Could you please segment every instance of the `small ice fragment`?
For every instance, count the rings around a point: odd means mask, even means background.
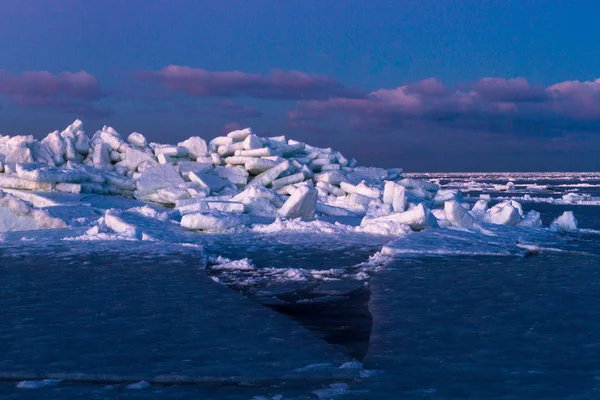
[[[16,386],[16,388],[23,389],[37,389],[52,386],[58,385],[61,381],[60,380],[50,379],[43,379],[45,380],[31,381],[23,381],[19,382]]]
[[[344,394],[348,392],[348,385],[345,383],[334,383],[329,386],[329,388],[315,390],[311,392],[321,399],[329,399],[333,398],[338,395]]]
[[[550,226],[550,230],[554,232],[571,232],[577,230],[578,226],[578,222],[574,215],[572,211],[565,211],[562,215],[555,219]]]
[[[346,362],[339,367],[341,369],[362,369],[363,365],[361,362],[354,360],[352,361],[350,361]]]
[[[152,385],[146,381],[143,380],[138,382],[130,384],[126,386],[126,389],[139,390],[146,389],[150,387]]]

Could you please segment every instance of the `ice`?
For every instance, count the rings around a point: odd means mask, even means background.
[[[248,172],[252,174],[257,175],[268,170],[278,164],[276,161],[267,159],[259,158],[253,158],[248,160],[245,164],[245,168]]]
[[[223,212],[232,213],[242,213],[245,211],[245,207],[243,203],[230,201],[206,201],[207,207],[208,205],[209,210],[215,210]]]
[[[388,219],[389,220],[369,220],[364,223],[361,223],[361,226],[357,229],[361,232],[378,235],[391,236],[401,236],[406,235],[412,232],[411,226],[405,223],[392,220]]]
[[[111,164],[109,149],[108,145],[102,142],[100,142],[95,144],[93,154],[93,165],[97,168],[102,168],[107,166]]]
[[[13,163],[11,164],[20,163],[29,163],[33,162],[33,158],[30,149],[23,144],[14,147],[8,154],[5,159],[5,163]]]
[[[391,222],[389,223],[404,224],[410,226],[411,229],[416,230],[420,230],[437,226],[437,222],[435,218],[431,213],[429,209],[422,204],[420,204],[415,207],[405,212],[393,213],[387,216],[372,218],[364,217],[361,223],[361,226]]]
[[[146,195],[155,192],[159,189],[184,183],[184,180],[173,166],[168,164],[164,164],[148,168],[143,171],[137,183],[137,192],[141,195]]]
[[[231,144],[225,145],[223,145],[218,147],[217,152],[219,156],[224,157],[230,156],[235,154],[236,151],[244,149],[243,148],[243,142],[240,142]]]
[[[41,165],[33,163],[27,164],[16,164],[16,174],[18,178],[25,180],[38,182],[55,183],[59,182],[68,183],[77,183],[88,182],[92,180],[91,176],[84,171],[73,169],[62,169],[51,167],[42,167]]]
[[[436,192],[433,201],[437,204],[443,204],[448,201],[453,200],[460,202],[462,201],[462,193],[460,190],[452,189],[441,189]]]
[[[249,127],[244,129],[232,131],[227,134],[227,137],[232,139],[233,142],[237,142],[244,141],[248,136],[252,135],[252,131]]]
[[[556,232],[572,232],[577,230],[578,226],[578,222],[574,215],[572,211],[565,211],[564,213],[553,221],[550,226],[550,230]]]
[[[371,198],[358,193],[350,193],[346,198],[346,202],[353,204],[358,204],[366,207],[370,204],[373,199]]]
[[[374,199],[379,199],[381,195],[380,190],[376,188],[372,188],[367,186],[363,180],[356,186],[346,182],[341,182],[339,187],[347,193],[351,194],[355,193],[367,198]]]
[[[319,399],[332,399],[337,396],[346,394],[349,392],[348,388],[348,384],[344,383],[333,383],[328,388],[320,389],[311,392],[316,395]]]
[[[82,132],[76,136],[76,140],[74,145],[76,150],[79,154],[86,155],[89,153],[90,144],[89,141],[89,137]]]
[[[64,140],[60,135],[59,131],[55,131],[47,135],[47,137],[43,139],[41,143],[51,152],[53,159],[54,163],[59,166],[65,163],[65,159],[66,145]]]
[[[135,390],[141,390],[146,389],[151,387],[150,383],[148,383],[148,382],[143,380],[138,382],[129,384],[125,387],[126,389]]]
[[[242,259],[238,260],[232,260],[219,256],[212,260],[211,261],[211,270],[220,271],[228,270],[241,271],[253,271],[256,269],[252,263],[252,261],[247,258]]]
[[[322,203],[317,201],[316,210],[317,212],[323,215],[339,217],[356,216],[356,213],[353,212],[344,208]]]
[[[232,198],[232,201],[239,201],[243,202],[247,199],[259,198],[263,198],[267,200],[272,203],[275,207],[280,208],[284,202],[280,196],[280,195],[271,189],[266,188],[258,186],[250,186],[240,193]]]
[[[57,195],[72,193],[76,205],[69,214],[63,204],[47,206],[55,209],[51,212],[30,205],[26,214],[3,211],[7,229],[40,229],[40,215],[60,215],[61,220],[83,229],[75,237],[92,228],[88,236],[94,240],[113,240],[164,237],[168,234],[198,236],[182,229],[216,232],[246,230],[264,233],[285,232],[343,232],[354,235],[408,237],[424,229],[467,231],[476,236],[498,225],[517,230],[544,231],[539,213],[530,210],[525,216],[518,200],[559,204],[600,204],[599,200],[573,186],[570,190],[576,192],[545,198],[533,197],[523,190],[549,191],[552,186],[521,182],[517,177],[505,175],[489,184],[479,182],[473,177],[440,185],[442,175],[416,177],[396,168],[387,169],[363,167],[331,148],[321,148],[281,137],[258,137],[248,127],[211,140],[209,144],[197,136],[172,144],[149,143],[141,133],[133,132],[125,142],[113,128],[105,126],[90,139],[85,135],[81,121],[76,121],[60,133],[56,130],[40,142],[29,136],[0,136],[0,188],[17,191],[22,200],[30,199],[38,205],[47,204],[38,197],[41,192]],[[134,218],[121,206],[92,207],[83,200],[89,193],[129,198],[174,208],[173,215],[161,228]],[[497,191],[497,182],[509,182],[513,197],[492,197],[487,194],[477,198],[462,194],[462,190]],[[560,231],[568,229],[566,217],[552,225],[551,229]]]
[[[268,217],[273,217],[277,215],[278,209],[269,200],[265,198],[248,196],[242,201],[245,207],[245,211],[252,215]]]
[[[520,204],[514,201],[509,200],[498,204],[489,209],[486,214],[486,220],[494,224],[505,225],[517,225],[521,221],[522,217],[522,210]]]
[[[217,211],[208,213],[200,212],[188,214],[183,216],[181,222],[181,226],[187,229],[194,230],[201,230],[211,232],[220,232],[240,226],[244,225],[247,221],[244,215],[238,215],[219,212]]]
[[[540,213],[534,210],[530,210],[525,216],[518,224],[519,226],[531,228],[541,228],[542,226],[542,222]]]
[[[132,145],[143,148],[147,146],[147,141],[144,135],[140,133],[136,132],[132,132],[128,137],[127,142]]]
[[[176,201],[189,198],[191,197],[185,185],[178,185],[176,186],[172,186],[164,188],[158,189],[156,193],[161,200],[162,203],[169,204],[174,204]]]
[[[385,184],[383,196],[383,203],[392,205],[394,212],[402,212],[406,210],[406,191],[404,187],[392,181],[387,181]]]
[[[347,193],[340,188],[330,184],[331,183],[325,182],[317,182],[316,187],[325,191],[330,194],[332,194],[335,196],[343,196]]]
[[[53,386],[60,384],[61,380],[51,379],[43,379],[45,380],[29,381],[23,381],[19,382],[16,386],[16,388],[21,389],[38,389]]]
[[[215,171],[219,177],[227,180],[235,185],[245,186],[247,184],[248,176],[248,172],[244,168],[238,167],[216,167]]]
[[[315,214],[317,201],[317,190],[312,187],[306,186],[302,186],[297,189],[283,205],[279,210],[279,216],[286,218],[298,218],[313,219]]]
[[[263,141],[257,136],[253,134],[249,134],[244,140],[244,150],[252,150],[261,148],[263,145]]]
[[[151,153],[130,147],[127,147],[125,153],[125,163],[126,167],[130,170],[136,170],[141,163],[148,161],[155,161],[154,157]]]
[[[189,155],[196,159],[200,157],[205,157],[208,153],[208,148],[205,140],[199,137],[195,136],[196,137],[191,137],[184,141],[178,143],[178,146],[186,149]]]
[[[476,218],[480,219],[485,213],[488,209],[488,207],[489,199],[479,199],[474,205],[471,209],[471,214],[475,216]]]
[[[345,181],[345,177],[338,171],[328,171],[313,175],[316,182],[323,182],[338,186]]]
[[[108,228],[109,228],[115,232],[134,239],[142,239],[142,232],[138,227],[127,222],[122,219],[118,210],[110,209],[105,212],[104,221]]]
[[[256,148],[258,149],[242,150],[238,150],[236,151],[236,155],[248,157],[266,157],[273,156],[273,151],[269,148]]]
[[[215,167],[211,161],[211,163],[187,161],[183,161],[178,163],[180,174],[181,172],[182,177],[189,180],[189,173],[194,172],[197,174],[206,172],[211,170]]]
[[[198,173],[191,171],[189,175],[190,180],[198,184],[202,187],[208,189],[212,193],[216,193],[223,189],[223,188],[227,187],[227,182],[223,179],[217,175],[209,172]]]
[[[0,232],[22,231],[43,229],[61,228],[67,226],[62,220],[52,217],[45,210],[36,208],[29,203],[11,194],[0,190]]]
[[[356,160],[351,161],[347,166],[353,168],[347,175],[347,178],[350,183],[357,184],[364,180],[368,184],[380,182],[387,178],[387,170],[380,168],[358,167],[354,168],[356,166],[350,164],[356,164]]]
[[[249,185],[254,186],[266,186],[275,180],[276,178],[290,167],[290,162],[286,160],[274,166],[262,173],[258,175],[251,181],[250,181]]]
[[[50,191],[53,187],[51,183],[43,182],[37,182],[28,180],[24,180],[14,176],[4,174],[0,176],[0,188],[18,189],[31,190],[46,191]]]
[[[305,173],[300,172],[299,173],[293,174],[274,180],[271,184],[272,188],[276,189],[289,185],[302,182],[306,179]]]
[[[466,210],[455,200],[449,200],[444,203],[444,213],[447,221],[453,226],[461,228],[470,229],[473,227],[475,220],[471,214]]]
[[[162,145],[154,147],[154,154],[156,155],[163,154],[172,157],[184,157],[188,155],[188,151],[187,148],[179,146]]]
[[[171,157],[164,154],[159,154],[157,157],[158,163],[161,164],[171,164],[171,165],[175,164],[174,160]]]

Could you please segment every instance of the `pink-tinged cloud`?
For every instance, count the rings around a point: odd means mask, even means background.
[[[522,78],[507,79],[501,78],[486,77],[479,80],[475,85],[475,89],[485,100],[500,102],[542,102],[548,99],[548,95],[544,87],[540,85],[538,86],[531,85],[528,81]]]
[[[339,82],[329,77],[321,75],[311,75],[297,71],[272,70],[271,73],[265,75],[246,73],[238,71],[230,71],[216,72],[182,66],[170,65],[158,71],[143,71],[136,74],[137,79],[158,84],[168,89],[185,93],[191,96],[202,97],[248,97],[262,99],[281,99],[296,100],[327,99],[331,97],[356,97],[362,95],[362,91],[347,88]]]
[[[260,117],[263,113],[255,108],[240,104],[230,99],[223,99],[216,103],[199,110],[200,114],[214,115],[231,119],[243,119]]]
[[[32,107],[41,107],[85,116],[98,117],[108,115],[109,111],[96,108],[92,103],[106,96],[99,83],[95,77],[84,71],[74,73],[66,72],[55,74],[45,71],[24,72],[18,75],[8,73],[0,70],[0,95],[7,98],[16,105],[27,108]]]
[[[558,114],[573,118],[593,120],[600,119],[600,78],[593,81],[566,81],[550,86],[547,91],[552,100],[552,111]]]
[[[225,134],[235,130],[243,129],[244,127],[238,123],[236,122],[231,122],[224,125],[220,128],[220,131]]]
[[[350,98],[338,97],[325,100],[299,101],[295,110],[288,112],[289,127],[307,128],[314,125],[316,121],[342,123],[351,128],[363,130],[386,130],[402,127],[407,121],[492,131],[510,131],[547,132],[559,130],[591,130],[600,131],[600,79],[586,82],[568,81],[545,87],[532,85],[524,79],[484,78],[474,84],[459,86],[464,89],[446,87],[434,78],[392,89],[381,89],[373,91],[363,98]]]

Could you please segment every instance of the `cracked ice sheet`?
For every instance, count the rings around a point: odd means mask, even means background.
[[[499,256],[524,255],[526,251],[525,246],[533,246],[564,245],[564,239],[546,229],[536,229],[512,226],[484,224],[476,226],[471,230],[451,228],[430,229],[400,237],[386,244],[381,251],[382,255],[395,258],[402,257],[441,256],[462,256],[466,255]]]

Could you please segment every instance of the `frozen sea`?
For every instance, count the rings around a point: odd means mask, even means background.
[[[565,210],[573,210],[581,229],[571,233],[495,231],[483,238],[473,233],[450,230],[430,230],[399,238],[337,232],[333,227],[321,233],[306,229],[219,234],[188,234],[174,241],[58,240],[46,231],[7,236],[0,244],[0,399],[105,399],[138,398],[187,399],[309,399],[314,398],[403,399],[600,399],[600,174],[455,173],[411,175],[463,191],[465,200],[474,202],[483,193],[495,199],[513,199],[541,213],[545,227]],[[390,248],[391,257],[383,260],[379,250]]]

